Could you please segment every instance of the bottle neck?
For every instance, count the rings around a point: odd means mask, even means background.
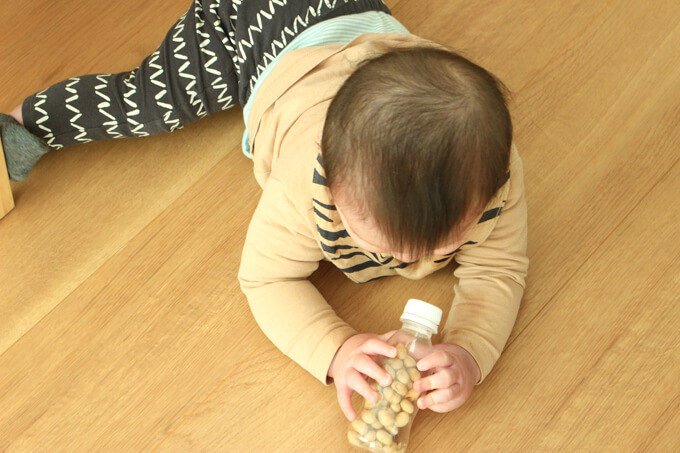
[[[414,321],[408,320],[402,320],[402,330],[408,331],[415,337],[428,338],[426,339],[431,340],[432,335],[436,334],[436,330],[432,329],[429,327]]]

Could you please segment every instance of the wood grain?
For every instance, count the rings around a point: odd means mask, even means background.
[[[2,145],[0,142],[0,220],[14,208],[14,199],[11,190],[11,186],[4,156]]]
[[[464,2],[460,0],[397,0],[386,3],[410,31],[458,50],[498,75],[510,88],[517,144],[524,161],[530,220],[530,274],[522,309],[506,350],[492,373],[461,409],[445,415],[421,411],[414,426],[410,452],[489,451],[680,451],[680,404],[680,207],[676,200],[680,187],[680,4],[672,0],[602,2]],[[165,136],[94,143],[46,155],[25,182],[11,184],[17,208],[0,223],[0,451],[182,451],[345,452],[345,423],[335,400],[335,388],[321,385],[272,346],[254,322],[236,278],[245,232],[260,193],[249,161],[240,155],[241,111],[237,108]],[[0,11],[0,23],[8,38],[0,41],[2,107],[8,112],[27,95],[61,79],[84,73],[122,71],[135,66],[152,51],[189,2],[131,1],[104,4],[75,0],[56,2],[7,0]],[[339,314],[359,330],[382,332],[398,327],[398,316],[407,297],[425,298],[447,310],[453,296],[452,269],[445,269],[423,280],[388,279],[357,286],[325,262],[311,278]]]

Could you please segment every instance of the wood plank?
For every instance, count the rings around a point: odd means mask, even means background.
[[[594,4],[583,0],[544,3],[539,6],[530,0],[515,1],[500,8],[497,2],[489,1],[471,3],[460,0],[434,0],[427,2],[401,1],[392,12],[412,33],[443,44],[478,63],[501,78],[513,92],[521,88],[550,61],[560,54],[560,50],[582,35],[585,29],[611,5]]]
[[[660,417],[653,425],[650,425],[649,434],[645,442],[640,446],[639,451],[657,451],[661,452],[670,451],[678,451],[680,448],[680,436],[678,436],[678,428],[680,425],[680,398],[676,396],[670,405],[668,405],[668,409],[664,415]]]
[[[49,153],[39,162],[27,180],[12,184],[17,208],[0,223],[0,267],[3,281],[0,292],[0,354],[117,252],[240,142],[243,127],[239,108],[188,126],[175,134],[131,140],[119,140],[93,143]],[[101,4],[78,0],[56,3],[29,0],[11,1],[0,9],[0,25],[13,40],[0,40],[0,53],[4,70],[0,72],[0,87],[9,111],[26,95],[65,78],[91,72],[121,71],[134,67],[159,44],[167,30],[188,6],[168,6],[158,0],[143,3]],[[250,163],[242,162],[245,180],[251,176]]]
[[[11,185],[8,174],[2,145],[0,141],[0,220],[14,208],[14,201],[12,193]]]
[[[147,450],[190,410],[194,401],[202,399],[256,349],[257,343],[248,341],[258,330],[235,278],[248,222],[258,196],[259,188],[252,177],[249,182],[239,180],[243,158],[233,149],[217,166],[138,234],[119,254],[115,255],[0,356],[0,405],[3,409],[0,425],[0,451],[35,451],[49,445],[51,451],[93,450],[130,451]]]
[[[543,146],[532,149],[541,150],[540,156],[526,159],[536,165],[543,165],[543,179],[527,174],[527,195],[532,213],[541,213],[531,218],[529,253],[535,260],[543,260],[542,266],[532,268],[533,283],[527,290],[524,307],[514,332],[520,332],[568,280],[579,266],[612,231],[668,169],[678,162],[677,105],[668,93],[674,90],[680,80],[680,68],[673,63],[680,40],[680,27],[676,26],[656,48],[649,48],[642,64],[611,99],[607,100],[608,108],[591,116],[584,112],[592,124],[579,132],[580,141],[564,157],[554,158],[554,151],[546,152]],[[624,47],[614,39],[609,43],[615,56],[617,47]],[[600,92],[599,84],[594,84],[589,88],[594,92]],[[570,108],[557,104],[561,112],[570,112]],[[577,118],[578,114],[575,108],[569,115]],[[542,135],[539,139],[532,146],[541,145]],[[558,227],[564,222],[568,222],[568,228]],[[569,72],[579,72],[577,67]]]

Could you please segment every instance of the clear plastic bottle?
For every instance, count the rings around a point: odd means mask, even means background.
[[[378,402],[374,403],[364,400],[357,417],[350,425],[348,431],[348,440],[353,446],[374,452],[391,453],[405,453],[408,444],[410,429],[418,409],[416,403],[420,393],[415,392],[412,387],[413,382],[422,376],[416,367],[416,362],[432,351],[431,337],[437,332],[442,316],[442,310],[428,303],[411,298],[407,303],[401,317],[402,327],[386,341],[397,348],[398,354],[394,359],[382,358],[377,361],[393,378],[390,386],[384,387],[370,378],[369,383],[379,394]]]

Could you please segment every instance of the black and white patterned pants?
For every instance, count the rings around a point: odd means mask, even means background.
[[[27,98],[23,103],[22,111],[25,127],[55,149],[80,143],[113,138],[147,136],[172,131],[212,113],[227,109],[236,103],[245,104],[256,81],[266,64],[278,55],[285,45],[307,28],[329,18],[369,11],[391,12],[381,0],[194,0],[190,8],[169,31],[161,45],[136,68],[131,71],[115,74],[86,75],[65,80]]]

